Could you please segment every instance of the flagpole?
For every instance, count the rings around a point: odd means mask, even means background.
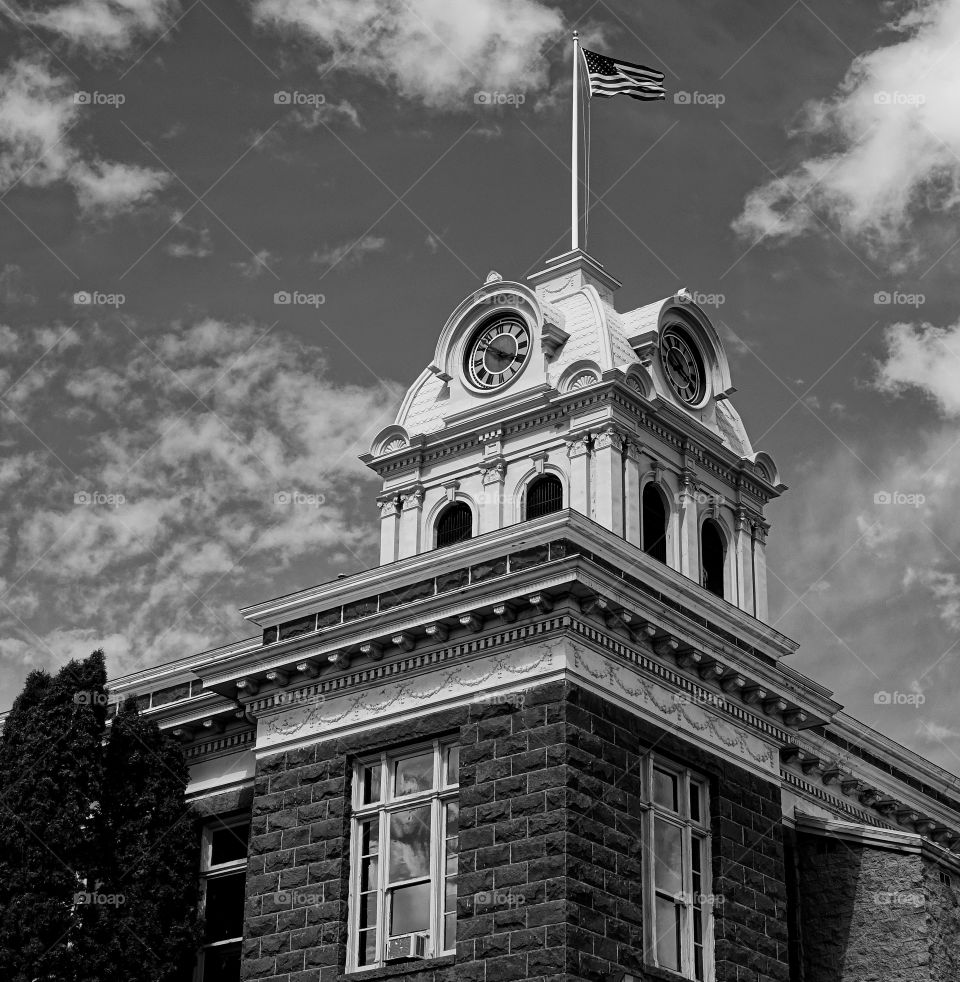
[[[578,167],[578,107],[579,97],[578,74],[579,40],[578,31],[573,30],[572,120],[572,129],[571,152],[572,165],[571,172],[572,177],[571,192],[571,251],[577,251],[579,247],[579,233],[578,186],[579,182]]]

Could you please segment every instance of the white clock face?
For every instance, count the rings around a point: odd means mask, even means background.
[[[701,402],[705,394],[705,374],[701,358],[695,344],[675,329],[667,329],[660,339],[660,357],[663,371],[669,383],[681,401],[688,405],[695,406]]]
[[[506,384],[520,372],[528,358],[530,350],[530,336],[526,323],[518,316],[504,316],[480,328],[470,342],[466,357],[466,372],[471,383],[480,389],[494,389]]]

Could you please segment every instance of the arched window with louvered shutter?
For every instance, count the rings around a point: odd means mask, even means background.
[[[560,478],[553,474],[545,474],[532,481],[526,489],[525,518],[529,520],[561,510],[563,506],[563,487]]]
[[[667,532],[668,510],[663,493],[657,485],[651,482],[645,485],[642,494],[641,522],[642,534],[642,548],[644,552],[660,562],[667,563]]]
[[[704,588],[719,597],[724,598],[724,573],[726,546],[725,538],[717,522],[712,519],[707,519],[703,524],[701,530],[701,582]]]
[[[471,508],[464,502],[455,502],[446,507],[440,514],[436,522],[436,544],[438,548],[451,545],[471,538],[473,534],[473,516]]]

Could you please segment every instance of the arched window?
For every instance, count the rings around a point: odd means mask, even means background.
[[[473,533],[472,524],[472,512],[469,506],[463,502],[455,502],[444,509],[438,518],[436,524],[436,546],[441,547],[451,545],[471,538]]]
[[[556,475],[546,474],[532,481],[527,487],[526,500],[525,518],[529,520],[558,511],[563,508],[563,493],[562,482]]]
[[[662,491],[652,482],[645,485],[642,495],[641,523],[642,535],[642,548],[644,552],[660,562],[667,563],[667,507]]]
[[[724,537],[717,523],[712,519],[707,519],[703,524],[701,531],[701,579],[703,587],[722,599],[724,595],[724,574],[725,542]]]

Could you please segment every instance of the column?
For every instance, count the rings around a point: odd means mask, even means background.
[[[400,498],[394,493],[389,498],[378,500],[381,522],[380,553],[380,565],[384,565],[395,561],[398,557]]]
[[[594,439],[593,450],[595,461],[595,476],[596,482],[594,490],[596,513],[594,517],[598,523],[618,535],[624,535],[624,467],[623,456],[624,434],[615,427],[610,426],[603,429]]]
[[[750,614],[754,614],[755,608],[753,566],[753,543],[750,517],[744,507],[737,507],[735,514],[734,548],[735,552],[736,602],[741,609]]]
[[[403,498],[400,518],[398,558],[405,558],[409,556],[416,555],[421,551],[421,537],[422,511],[424,499],[424,489],[421,485],[401,493]]]
[[[769,525],[762,521],[757,521],[752,524],[753,541],[753,572],[755,607],[754,616],[765,622],[768,620],[767,569],[765,550],[767,534],[769,530]]]
[[[591,510],[590,455],[591,442],[589,433],[570,435],[567,450],[569,462],[570,484],[570,508],[579,512],[589,518],[592,517]]]
[[[678,532],[679,571],[699,584],[700,578],[699,538],[697,525],[698,515],[695,475],[691,469],[685,469],[681,476],[678,513]]]
[[[504,524],[504,489],[507,466],[503,458],[491,461],[485,461],[481,462],[483,490],[479,511],[479,524],[478,535],[491,531],[502,528]]]
[[[627,541],[639,548],[642,546],[641,525],[641,499],[640,495],[641,481],[641,449],[639,444],[632,440],[627,440],[624,464],[624,494],[625,536]]]

